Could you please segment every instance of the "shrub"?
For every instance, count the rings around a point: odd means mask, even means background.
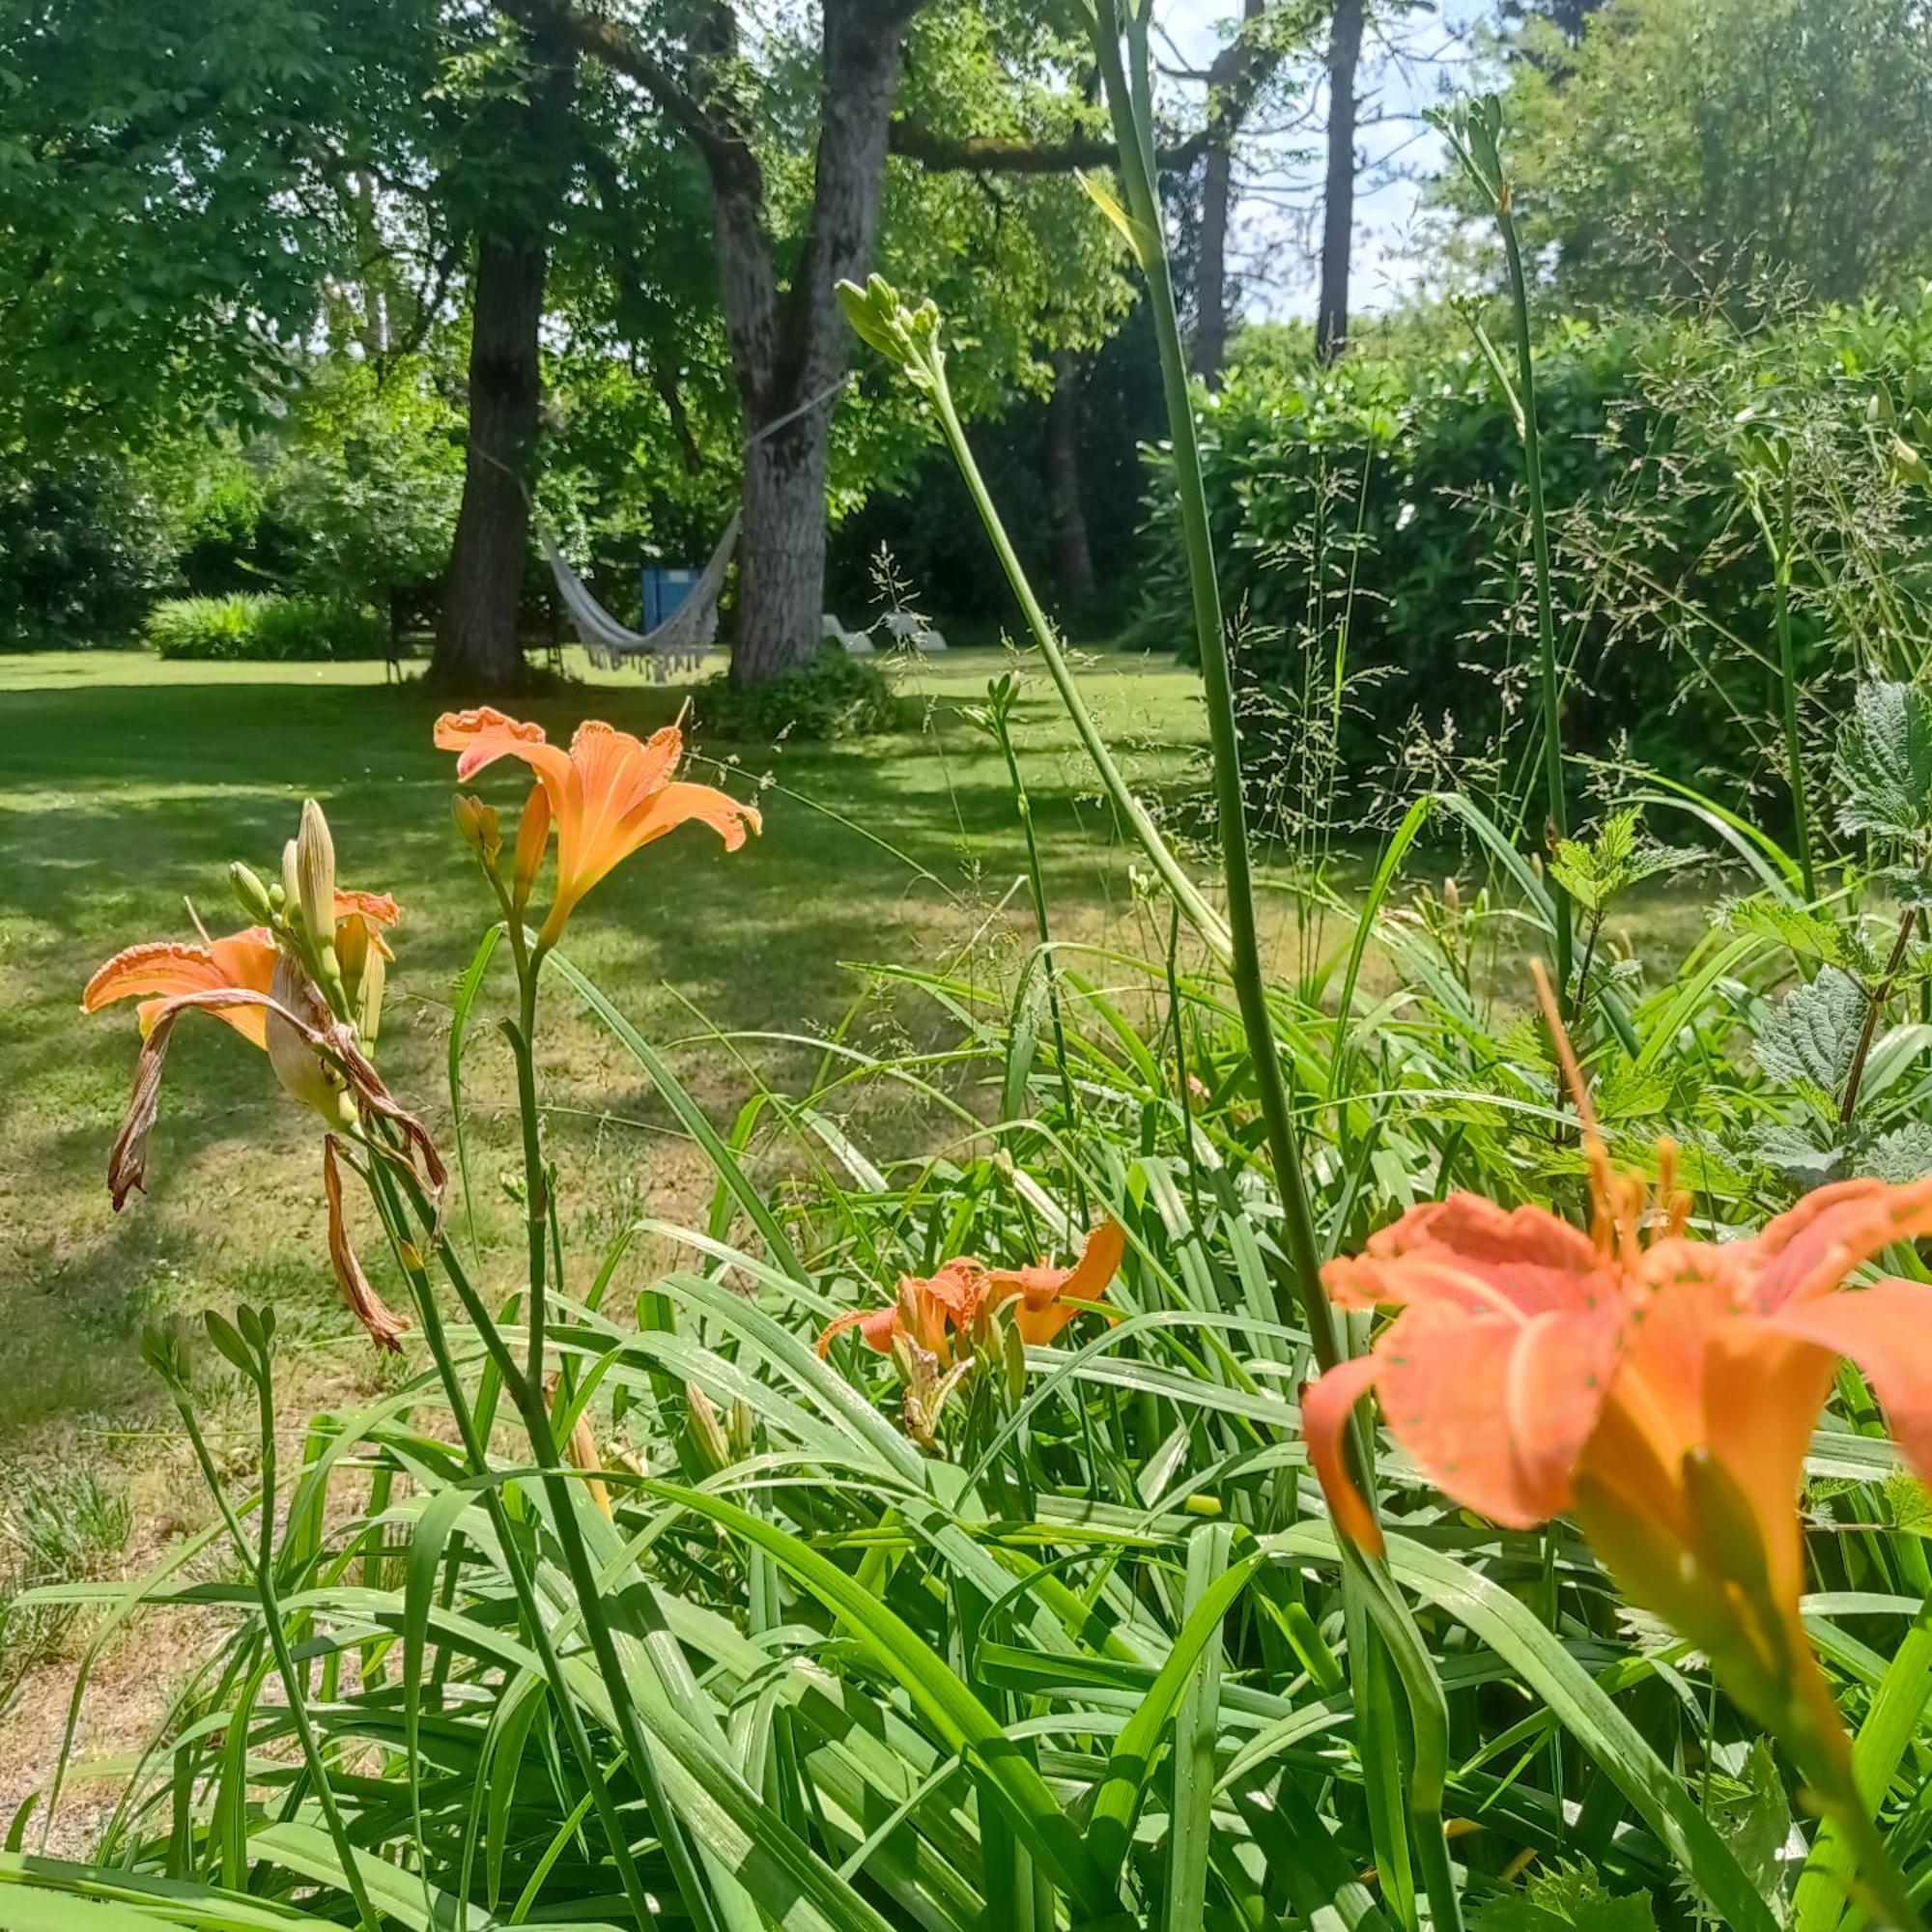
[[[831,644],[810,665],[750,691],[733,688],[728,673],[720,673],[699,685],[694,701],[697,724],[714,737],[746,742],[791,738],[823,741],[888,731],[901,724],[905,707],[882,668]]]
[[[143,639],[164,659],[245,659],[258,655],[253,646],[257,609],[269,600],[259,595],[233,593],[221,596],[195,596],[163,600],[151,610],[143,625]]]
[[[168,581],[171,538],[164,510],[144,480],[119,460],[94,454],[58,452],[0,461],[0,639],[11,646],[125,639],[137,621],[142,607]]]
[[[216,597],[190,597],[166,600],[152,608],[143,629],[146,640],[162,658],[243,661],[316,661],[359,659],[384,655],[388,633],[383,618],[365,607],[314,598],[235,593]]]
[[[276,660],[345,660],[380,657],[386,652],[388,634],[385,621],[369,608],[345,601],[307,597],[271,597],[261,601],[253,628],[258,657]]]
[[[1794,620],[1801,672],[1816,673],[1849,629],[1877,663],[1877,640],[1858,634],[1859,608],[1923,597],[1932,499],[1889,479],[1886,418],[1931,403],[1932,299],[1914,311],[1868,309],[1791,316],[1747,337],[1715,325],[1668,321],[1550,324],[1538,348],[1537,386],[1563,649],[1577,667],[1567,709],[1572,749],[1608,754],[1626,741],[1636,756],[1680,776],[1747,767],[1764,672],[1732,652],[1772,634],[1772,567],[1748,507],[1751,422],[1781,428],[1796,447],[1800,549],[1808,558],[1793,582]],[[1347,667],[1375,678],[1350,694],[1341,763],[1358,772],[1387,763],[1388,747],[1410,720],[1469,746],[1496,736],[1533,651],[1518,441],[1509,399],[1479,354],[1453,338],[1356,351],[1333,369],[1280,352],[1270,335],[1207,405],[1202,449],[1226,606],[1242,632],[1242,663],[1251,682],[1292,696],[1286,716],[1304,718],[1303,682],[1327,678],[1343,611],[1348,611]],[[1143,632],[1151,639],[1188,638],[1184,556],[1166,488],[1150,498],[1153,541]]]

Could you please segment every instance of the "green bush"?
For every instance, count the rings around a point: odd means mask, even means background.
[[[753,690],[734,689],[727,673],[719,673],[699,686],[694,697],[696,722],[710,736],[741,742],[770,742],[783,737],[822,741],[890,731],[902,722],[905,708],[882,668],[835,645],[829,645],[808,666]]]
[[[235,593],[223,596],[168,599],[153,607],[144,625],[144,639],[162,658],[245,661],[315,661],[361,659],[384,655],[388,630],[381,616],[364,607],[314,598]]]
[[[1772,568],[1750,507],[1753,426],[1779,426],[1794,449],[1800,566],[1792,588],[1799,667],[1807,680],[1846,661],[1834,645],[1855,641],[1879,663],[1878,613],[1887,603],[1923,610],[1932,546],[1932,497],[1889,473],[1890,426],[1932,405],[1932,297],[1915,310],[1835,310],[1790,316],[1747,337],[1714,324],[1631,319],[1549,324],[1538,345],[1537,388],[1563,651],[1576,665],[1565,718],[1573,750],[1607,755],[1622,747],[1676,776],[1743,770],[1758,746],[1766,674],[1747,655],[1772,635]],[[1534,652],[1519,441],[1507,394],[1459,325],[1457,333],[1393,335],[1325,370],[1278,331],[1262,331],[1205,410],[1203,456],[1224,595],[1249,682],[1288,696],[1286,744],[1307,724],[1312,688],[1329,689],[1344,611],[1348,616],[1342,765],[1359,774],[1386,768],[1394,742],[1423,732],[1468,749],[1494,741]],[[1150,500],[1152,539],[1142,630],[1151,640],[1190,638],[1184,560],[1169,492],[1157,483]]]
[[[265,596],[236,593],[219,596],[192,596],[163,600],[152,608],[143,625],[143,639],[164,659],[245,659],[257,656],[254,640],[257,611],[269,601]]]
[[[167,510],[147,479],[118,458],[88,452],[11,452],[0,458],[0,642],[8,647],[121,641],[132,631],[144,604],[170,579],[171,534]]]
[[[343,660],[381,657],[387,651],[388,633],[385,621],[369,608],[345,601],[307,597],[273,597],[263,600],[255,620],[254,633],[258,657],[276,660]]]

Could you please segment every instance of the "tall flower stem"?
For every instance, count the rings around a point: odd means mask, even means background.
[[[549,1220],[548,1179],[541,1142],[541,1122],[535,1078],[534,1045],[538,982],[546,947],[540,938],[533,947],[526,937],[520,912],[505,904],[506,920],[519,986],[519,1017],[514,1026],[504,1025],[516,1066],[525,1171],[525,1202],[528,1271],[526,1378],[531,1386],[542,1391],[547,1313],[547,1271]]]
[[[1548,828],[1552,840],[1568,837],[1561,706],[1561,683],[1556,652],[1550,557],[1527,294],[1509,185],[1505,180],[1498,197],[1498,224],[1504,246],[1513,313],[1525,481],[1531,534],[1538,619],[1539,687],[1544,743]],[[1556,962],[1559,985],[1569,988],[1572,966],[1572,909],[1568,895],[1553,877],[1549,882],[1556,922]]]
[[[1004,679],[990,696],[986,723],[1002,753],[1023,833],[1031,894],[1064,1102],[1069,1125],[1078,1121],[1077,1103],[1068,1060],[1060,995],[1058,966],[1054,957],[1046,888],[1031,803],[1012,738],[1010,709],[1012,690],[1010,680]],[[1086,1187],[1076,1168],[1074,1178],[1086,1213]]]
[[[1865,1010],[1847,1074],[1839,1114],[1840,1125],[1849,1125],[1856,1117],[1863,1076],[1881,1016],[1891,996],[1918,922],[1918,908],[1908,907],[1902,915],[1893,947],[1880,980],[1867,990]]]
[[[1050,676],[1108,797],[1168,891],[1212,952],[1226,964],[1235,952],[1229,926],[1187,873],[1122,773],[1079,690],[1057,632],[1039,604],[1007,532],[973,454],[945,376],[942,357],[932,352],[918,371],[947,443]]]
[[[542,1665],[569,1745],[585,1777],[627,1899],[640,1928],[657,1923],[618,1809],[553,1641],[498,1487],[488,1481],[480,1492],[528,1636]],[[370,1183],[393,1249],[411,1286],[424,1339],[434,1360],[472,1475],[485,1479],[491,1476],[491,1464],[452,1355],[427,1270],[403,1233],[405,1212],[380,1158],[371,1164]]]
[[[1145,12],[1128,14],[1126,26],[1134,59],[1131,75],[1124,63],[1115,0],[1098,0],[1094,40],[1114,126],[1129,219],[1147,282],[1157,340],[1211,748],[1213,783],[1231,945],[1230,968],[1249,1046],[1270,1156],[1283,1203],[1290,1263],[1302,1318],[1318,1363],[1325,1370],[1345,1353],[1340,1329],[1320,1286],[1320,1245],[1270,1009],[1259,940],[1232,669],[1220,600],[1189,384],[1164,242],[1153,153]]]
[[[1124,22],[1128,59],[1123,59],[1119,0],[1096,0],[1094,43],[1106,90],[1126,197],[1125,225],[1146,276],[1160,359],[1212,754],[1213,781],[1232,945],[1231,969],[1283,1208],[1291,1269],[1315,1359],[1325,1371],[1346,1354],[1346,1331],[1321,1291],[1320,1244],[1274,1028],[1258,933],[1232,667],[1219,593],[1190,388],[1166,251],[1154,154],[1148,6],[1129,6]],[[1462,1913],[1441,1811],[1441,1778],[1419,1752],[1408,1791],[1408,1820],[1436,1932],[1462,1932]],[[1435,1735],[1443,1691],[1406,1607],[1388,1589],[1378,1635],[1402,1677],[1416,1740]],[[1357,1435],[1357,1459],[1366,1479],[1371,1468],[1365,1431]],[[1361,1581],[1345,1576],[1345,1590],[1359,1596]]]
[[[1532,550],[1538,627],[1538,683],[1544,753],[1547,828],[1549,840],[1568,837],[1561,707],[1562,683],[1555,643],[1552,580],[1527,290],[1514,211],[1513,186],[1500,156],[1501,102],[1490,94],[1452,110],[1432,110],[1428,118],[1444,133],[1470,182],[1491,205],[1503,247],[1513,324],[1516,365],[1514,410],[1522,449]],[[1572,909],[1568,894],[1551,878],[1558,994],[1569,997],[1573,958]],[[1510,380],[1481,326],[1476,327],[1477,339],[1505,391]]]
[[[1774,543],[1774,613],[1779,664],[1780,709],[1796,843],[1802,882],[1807,901],[1816,897],[1807,787],[1804,774],[1798,706],[1798,680],[1790,604],[1794,518],[1794,480],[1788,456],[1784,464],[1778,530]]]
[[[275,1464],[273,1401],[265,1344],[252,1376],[258,1394],[262,1449],[262,1495],[257,1545],[252,1550],[220,1479],[185,1385],[171,1382],[171,1392],[205,1482],[213,1495],[239,1558],[253,1570],[267,1634],[303,1759],[363,1932],[377,1932],[382,1922],[370,1897],[313,1727],[302,1679],[290,1649],[274,1572]]]

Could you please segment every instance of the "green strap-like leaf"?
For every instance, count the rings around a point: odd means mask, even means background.
[[[963,1753],[1006,1805],[1021,1837],[1091,1918],[1110,1910],[1112,1893],[1098,1862],[1029,1757],[1009,1739],[1004,1728],[968,1687],[906,1622],[845,1572],[787,1531],[717,1495],[669,1484],[650,1484],[652,1492],[717,1522],[737,1537],[763,1549],[834,1613],[905,1690],[950,1747]]]
[[[810,1276],[763,1197],[704,1113],[656,1051],[588,978],[558,952],[546,954],[547,965],[563,979],[634,1058],[739,1202],[764,1240],[774,1261],[802,1285],[810,1286]]]

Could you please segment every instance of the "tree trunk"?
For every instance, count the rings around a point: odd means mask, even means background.
[[[740,689],[761,684],[811,661],[820,646],[830,424],[848,365],[849,333],[837,304],[836,287],[843,279],[863,280],[870,269],[883,197],[890,121],[912,6],[870,0],[825,0],[823,99],[809,241],[788,290],[779,293],[762,217],[762,185],[753,173],[737,166],[713,167],[714,212],[726,327],[746,424],[744,513],[731,676]]]
[[[760,685],[813,659],[820,645],[825,562],[825,511],[829,450],[824,412],[815,412],[762,441],[748,441],[745,452],[743,516],[731,675],[740,690]]]
[[[1239,36],[1218,54],[1208,70],[1208,113],[1211,137],[1205,154],[1203,200],[1196,277],[1195,369],[1210,389],[1219,387],[1229,334],[1226,253],[1233,196],[1232,142],[1246,103],[1239,99],[1263,56],[1251,42]],[[1265,0],[1242,0],[1243,31],[1263,14]]]
[[[506,103],[503,124],[485,127],[506,183],[479,227],[471,303],[471,335],[468,378],[469,420],[464,492],[451,551],[430,675],[437,683],[456,691],[510,691],[524,684],[526,672],[517,635],[529,521],[525,486],[541,409],[540,333],[548,261],[548,230],[570,169],[569,120],[575,89],[575,51],[554,34],[538,28],[531,41],[545,67],[526,104]]]
[[[1317,336],[1318,356],[1324,362],[1334,362],[1346,347],[1350,307],[1350,277],[1355,184],[1355,140],[1357,122],[1355,80],[1364,27],[1364,0],[1336,0],[1327,62],[1329,99],[1327,128],[1327,153]]]
[[[527,533],[527,507],[522,485],[537,426],[541,400],[539,342],[547,251],[541,240],[511,241],[486,235],[479,247],[472,299],[472,330],[469,368],[468,454],[463,497],[448,569],[431,675],[440,685],[459,690],[508,691],[522,685],[526,670],[517,634]]]
[[[1198,257],[1194,367],[1209,389],[1219,389],[1225,359],[1229,329],[1227,313],[1226,248],[1232,192],[1232,156],[1228,146],[1218,143],[1209,146],[1205,156],[1203,197]]]
[[[502,1],[639,82],[696,149],[710,179],[722,310],[745,425],[743,517],[731,676],[738,688],[763,683],[812,659],[820,642],[830,423],[848,368],[849,336],[835,296],[840,280],[864,281],[870,269],[882,203],[892,114],[910,22],[925,0],[821,0],[823,74],[809,236],[788,288],[781,292],[770,240],[762,168],[730,92],[693,93],[624,25],[558,0]],[[737,14],[723,3],[703,11],[688,42],[713,76],[732,72],[738,54]]]
[[[1045,465],[1052,527],[1056,579],[1063,620],[1087,609],[1094,599],[1096,585],[1082,495],[1080,461],[1081,366],[1077,354],[1063,349],[1053,354],[1054,386],[1048,406],[1045,446]]]

